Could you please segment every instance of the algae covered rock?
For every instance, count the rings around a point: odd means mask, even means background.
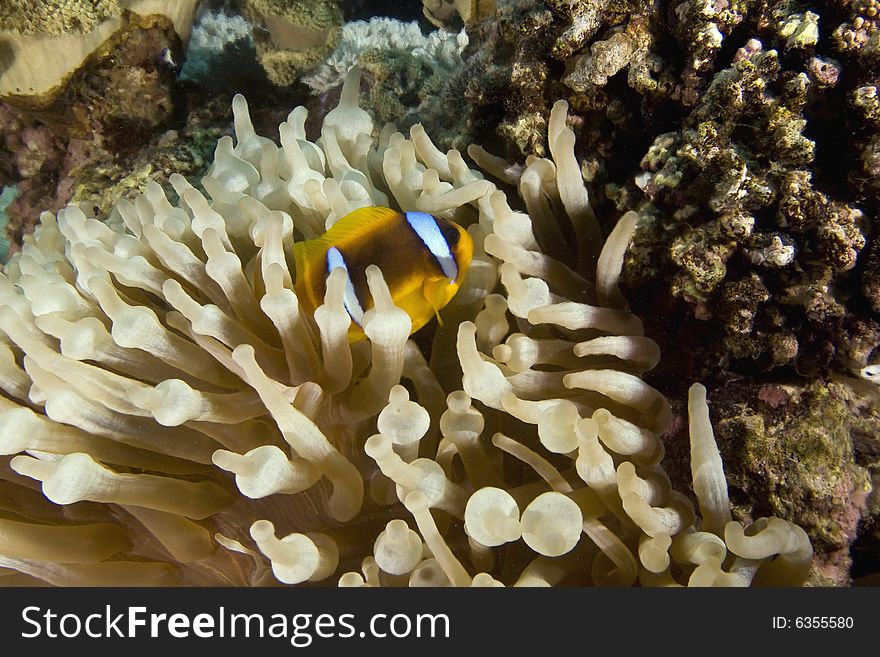
[[[800,525],[807,532],[816,551],[811,577],[813,585],[841,586],[850,584],[851,573],[876,567],[876,555],[854,553],[853,545],[869,543],[870,537],[864,535],[865,526],[873,526],[880,510],[870,496],[880,469],[880,397],[874,387],[850,378],[831,381],[764,383],[732,380],[715,388],[710,395],[713,422],[728,484],[734,519],[746,521],[773,514]],[[685,487],[689,471],[686,443],[680,435],[683,426],[674,424],[666,439],[666,465],[675,483]]]
[[[312,69],[327,57],[339,43],[342,27],[342,14],[335,0],[243,0],[245,15],[259,28],[253,33],[258,60],[272,82],[280,86],[293,84],[302,74]]]
[[[758,517],[772,513],[785,517],[805,528],[820,555],[818,581],[827,578],[837,585],[847,583],[850,564],[849,551],[866,508],[866,498],[871,489],[870,470],[859,465],[854,433],[867,424],[876,431],[880,426],[876,405],[869,411],[858,410],[859,394],[845,383],[815,384],[803,386],[765,384],[759,389],[757,399],[727,407],[728,416],[716,425],[735,510],[743,517]]]
[[[84,2],[69,0],[11,0],[0,5],[0,50],[4,64],[0,71],[0,98],[29,107],[45,108],[54,102],[72,76],[88,63],[107,56],[108,48],[111,52],[132,28],[162,19],[168,22],[181,41],[188,39],[198,0],[88,0]]]
[[[22,236],[29,233],[43,209],[55,210],[72,200],[89,200],[104,209],[126,191],[123,187],[136,179],[161,178],[162,158],[152,161],[142,158],[142,152],[157,143],[178,119],[180,97],[176,79],[177,69],[175,62],[182,59],[181,38],[170,16],[154,14],[146,17],[127,12],[120,27],[91,54],[87,63],[68,77],[62,86],[41,99],[18,97],[0,105],[0,124],[4,137],[4,150],[0,152],[0,169],[7,184],[16,183],[19,194],[6,210],[9,220],[6,229],[12,241],[12,253],[20,246]],[[178,163],[180,170],[197,172]],[[140,191],[140,186],[128,190]]]

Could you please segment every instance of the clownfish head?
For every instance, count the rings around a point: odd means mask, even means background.
[[[419,212],[405,213],[408,222],[420,237],[426,248],[436,260],[441,275],[426,275],[423,285],[423,296],[434,312],[439,321],[439,310],[449,303],[460,287],[467,272],[473,256],[473,243],[471,237],[463,227],[449,220]],[[435,225],[437,230],[430,228],[431,223]]]

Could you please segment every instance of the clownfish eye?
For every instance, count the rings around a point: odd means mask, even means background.
[[[436,218],[436,222],[444,239],[450,248],[451,249],[455,247],[460,240],[460,233],[456,225],[451,222],[441,218]]]

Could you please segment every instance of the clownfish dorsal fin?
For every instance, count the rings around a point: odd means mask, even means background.
[[[324,276],[326,256],[328,245],[321,237],[314,239],[294,242],[292,249],[296,271],[294,283],[294,290],[302,307],[312,313],[323,301],[319,292],[322,287],[317,285],[316,278]]]
[[[336,221],[319,239],[330,245],[343,245],[352,243],[372,233],[379,226],[401,217],[401,212],[392,209],[378,206],[366,206],[353,211]]]
[[[296,270],[296,282],[301,281],[303,276],[307,275],[310,265],[314,262],[316,258],[323,258],[328,246],[322,237],[314,239],[294,242],[293,247],[293,252]]]

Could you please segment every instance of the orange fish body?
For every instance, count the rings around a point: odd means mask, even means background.
[[[338,220],[324,235],[315,239],[295,243],[293,249],[297,273],[294,288],[302,308],[312,314],[324,301],[327,277],[334,268],[344,268],[348,277],[343,303],[352,319],[348,338],[353,342],[365,337],[361,326],[364,313],[374,306],[367,282],[365,270],[370,264],[379,266],[395,304],[410,315],[413,333],[431,320],[452,298],[460,287],[471,261],[473,250],[472,240],[463,228],[451,221],[421,212],[402,212],[382,207],[365,207],[354,211]]]

